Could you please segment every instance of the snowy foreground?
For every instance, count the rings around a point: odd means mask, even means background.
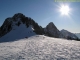
[[[80,60],[80,41],[75,41],[73,40],[71,41],[63,39],[52,38],[41,35],[36,35],[29,38],[25,38],[20,40],[10,42],[6,42],[0,43],[0,60]]]

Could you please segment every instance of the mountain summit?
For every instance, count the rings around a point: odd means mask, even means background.
[[[13,39],[14,40],[23,38],[35,35],[36,34],[42,34],[42,27],[37,24],[34,20],[28,17],[26,17],[22,14],[20,13],[15,14],[13,17],[11,17],[7,18],[4,22],[0,29],[0,38],[1,36],[0,42],[1,40],[5,40],[5,41]]]
[[[64,38],[64,37],[57,28],[53,23],[54,22],[51,22],[46,26],[45,31],[48,35],[49,36],[55,37],[58,38]]]
[[[15,30],[17,28],[15,27],[19,27],[22,23],[23,24],[26,26],[27,29],[31,24],[34,29],[34,31],[38,34],[42,34],[40,32],[42,27],[37,24],[34,20],[28,17],[24,17],[26,16],[20,13],[18,13],[16,14],[12,17],[10,17],[6,19],[5,20],[2,26],[1,27],[0,32],[1,30],[0,34],[1,32],[0,36],[2,36],[11,31],[11,30]],[[39,32],[38,33],[38,31],[39,31]]]

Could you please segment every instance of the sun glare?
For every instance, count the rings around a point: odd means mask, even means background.
[[[60,7],[60,11],[62,15],[68,15],[70,10],[69,6],[65,5],[63,5]]]

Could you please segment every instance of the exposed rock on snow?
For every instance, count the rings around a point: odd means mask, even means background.
[[[37,24],[34,20],[28,17],[24,17],[26,16],[20,13],[18,13],[16,14],[12,17],[5,19],[5,20],[1,27],[0,28],[0,35],[1,37],[5,35],[13,30],[15,30],[19,27],[24,24],[25,26],[25,28],[26,30],[30,25],[32,29],[36,34],[43,34],[42,29],[42,27]],[[20,29],[21,31],[23,28],[22,26]],[[26,33],[27,30],[24,32]],[[23,31],[24,31],[25,30],[23,30]],[[17,32],[18,32],[18,31],[17,30]],[[13,34],[14,36],[14,33]],[[28,33],[27,34],[28,36]],[[16,34],[15,33],[15,35],[16,35]]]

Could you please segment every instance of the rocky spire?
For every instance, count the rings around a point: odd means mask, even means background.
[[[45,31],[46,29],[46,34],[50,36],[59,38],[60,33],[56,26],[52,23],[54,22],[51,22],[46,26]]]

